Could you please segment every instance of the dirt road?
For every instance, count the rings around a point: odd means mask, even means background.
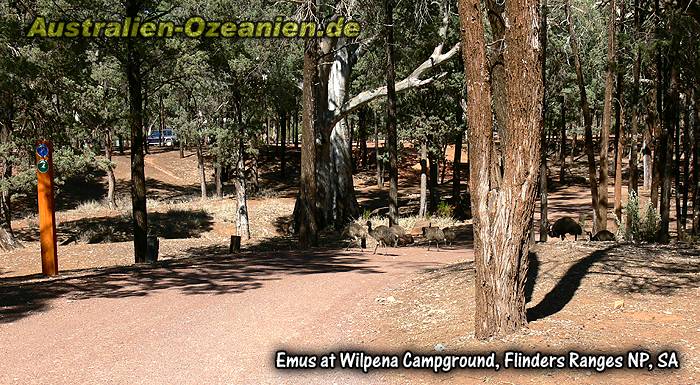
[[[358,372],[342,371],[322,372],[280,371],[274,368],[273,358],[275,350],[284,349],[296,352],[327,352],[349,347],[372,349],[371,341],[348,340],[359,329],[373,330],[362,313],[369,306],[376,306],[377,299],[391,296],[387,291],[420,270],[473,258],[470,250],[427,252],[422,248],[390,249],[387,256],[355,252],[320,251],[312,255],[277,254],[269,255],[249,254],[237,259],[223,256],[202,257],[188,262],[175,262],[151,269],[126,268],[95,272],[82,276],[22,285],[2,283],[0,290],[5,306],[0,313],[0,384],[212,384],[381,383],[384,374],[380,372],[367,376]]]

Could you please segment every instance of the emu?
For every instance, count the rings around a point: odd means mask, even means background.
[[[554,237],[560,237],[563,241],[566,235],[570,234],[575,236],[575,240],[577,240],[577,236],[583,233],[581,226],[574,220],[568,217],[564,217],[557,220],[554,224],[549,227],[549,236]]]
[[[399,245],[403,245],[412,244],[414,241],[412,236],[406,233],[405,229],[398,224],[394,225],[391,224],[391,220],[389,220],[389,229],[396,237],[394,243],[394,247],[397,247]]]
[[[371,221],[367,221],[368,234],[377,242],[373,254],[376,254],[377,249],[381,244],[385,249],[385,253],[387,244],[395,244],[397,237],[387,226],[381,225],[374,229],[372,227]]]
[[[589,241],[615,241],[616,239],[615,235],[611,232],[607,230],[602,230],[593,235],[591,234],[593,233],[586,231],[589,236]]]
[[[347,226],[343,232],[342,236],[351,238],[345,251],[349,250],[350,246],[353,244],[357,244],[362,252],[366,244],[366,239],[368,235],[367,231],[364,227],[356,223],[352,223]]]
[[[445,243],[446,241],[444,232],[438,227],[433,227],[431,222],[428,227],[423,227],[422,230],[423,237],[425,237],[428,241],[428,252],[430,249],[430,243],[435,240],[438,252],[439,250],[439,241],[441,240]]]
[[[452,243],[456,240],[457,235],[454,227],[447,227],[442,230],[444,234],[446,242],[447,243],[452,247]]]

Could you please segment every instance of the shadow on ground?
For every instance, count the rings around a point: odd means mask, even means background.
[[[37,281],[27,281],[28,277],[19,277],[0,279],[0,323],[10,323],[34,313],[49,310],[51,301],[60,297],[69,300],[80,300],[94,298],[121,298],[146,296],[158,290],[175,289],[187,295],[216,295],[238,293],[261,287],[268,281],[280,279],[284,275],[324,274],[350,271],[367,274],[377,274],[384,273],[375,267],[366,265],[367,260],[359,257],[344,255],[328,250],[307,253],[293,252],[283,252],[265,253],[245,252],[237,256],[228,255],[225,248],[208,248],[188,249],[189,254],[202,256],[161,262],[153,266],[133,266],[73,272],[77,274],[52,279]]]
[[[670,295],[679,290],[700,287],[700,254],[697,247],[677,245],[639,245],[617,244],[611,242],[604,248],[592,252],[569,267],[551,291],[537,304],[527,310],[528,321],[538,320],[555,314],[563,309],[574,297],[586,276],[599,275],[606,277],[601,285],[606,290],[616,294],[637,294]],[[526,294],[534,289],[535,282],[532,278],[538,273],[529,274]],[[537,255],[531,252],[530,267],[538,269]],[[528,284],[533,286],[528,289]]]

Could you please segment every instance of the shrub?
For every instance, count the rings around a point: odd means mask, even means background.
[[[625,215],[623,222],[620,226],[621,232],[625,240],[635,242],[655,242],[657,233],[659,228],[659,223],[660,217],[649,201],[645,206],[643,215],[638,195],[634,191],[630,191],[629,198],[625,210]]]
[[[444,201],[441,201],[438,205],[436,209],[436,215],[439,217],[448,218],[452,218],[454,214],[454,207]]]

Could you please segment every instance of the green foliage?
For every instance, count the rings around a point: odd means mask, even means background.
[[[444,201],[441,201],[437,206],[436,210],[436,214],[438,217],[447,218],[452,218],[454,215],[454,207],[448,203]]]
[[[650,201],[645,205],[643,214],[638,196],[633,190],[629,195],[628,202],[625,208],[625,222],[620,226],[620,230],[625,240],[632,242],[655,242],[659,226],[660,217]]]

